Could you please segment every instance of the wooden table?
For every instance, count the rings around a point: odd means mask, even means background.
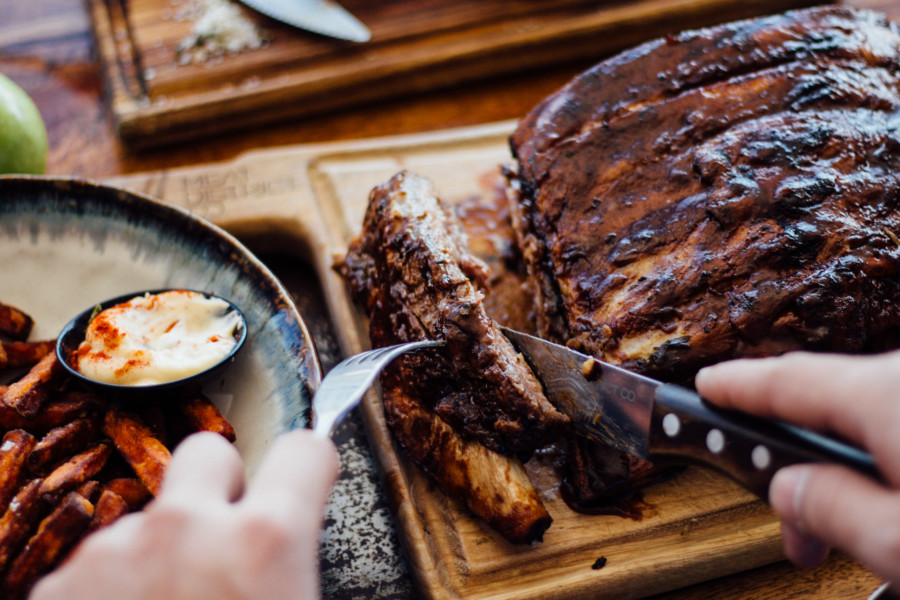
[[[104,99],[103,79],[93,46],[90,23],[85,6],[68,0],[0,3],[0,71],[21,85],[34,99],[46,121],[50,144],[48,174],[98,178],[230,159],[250,149],[428,131],[517,118],[588,64],[571,64],[403,98],[312,119],[290,122],[208,140],[139,153],[131,152],[118,141]],[[879,579],[847,557],[835,554],[822,566],[813,570],[800,570],[784,562],[659,596],[682,600],[755,598],[760,599],[865,599],[880,583]],[[326,369],[341,355],[327,318],[309,318],[324,315],[324,305],[312,271],[288,255],[263,256],[296,293],[300,308],[312,323]],[[412,598],[416,596],[394,539],[384,545],[393,556],[381,557],[391,571],[379,582],[355,582],[348,590],[348,574],[339,563],[324,562],[323,579],[326,597],[338,599],[348,597]],[[900,0],[847,0],[844,4],[879,9],[893,18],[900,18]],[[365,451],[359,423],[350,421],[340,434],[339,445]],[[344,563],[372,558],[351,556],[341,559]],[[372,488],[377,494],[378,484],[373,476]]]

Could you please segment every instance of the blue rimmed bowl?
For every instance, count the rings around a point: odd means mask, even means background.
[[[258,258],[230,234],[185,210],[138,193],[89,181],[46,177],[0,176],[0,301],[24,310],[36,320],[30,339],[54,339],[73,316],[86,307],[106,299],[145,289],[180,288],[203,290],[227,299],[243,311],[248,326],[246,344],[229,368],[204,385],[204,390],[236,428],[237,446],[251,472],[272,440],[283,431],[308,425],[312,394],[321,380],[321,369],[310,333],[286,289]]]

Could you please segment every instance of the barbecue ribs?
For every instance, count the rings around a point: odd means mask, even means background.
[[[372,191],[361,234],[352,244],[339,270],[344,275],[356,303],[366,308],[371,342],[375,347],[422,339],[445,339],[446,350],[408,355],[392,363],[382,378],[382,393],[387,422],[396,440],[419,464],[457,497],[462,496],[473,511],[515,541],[527,542],[539,538],[551,521],[519,462],[554,438],[567,419],[548,402],[537,379],[481,305],[488,269],[467,251],[458,221],[446,212],[427,179],[403,171]]]
[[[519,125],[510,142],[517,164],[509,174],[514,220],[536,294],[541,334],[635,370],[671,381],[689,381],[700,367],[729,358],[770,355],[796,349],[864,352],[896,347],[900,336],[900,31],[877,14],[827,6],[729,24],[652,41],[598,64],[540,103]]]
[[[538,334],[665,381],[690,383],[698,368],[728,358],[771,355],[797,349],[870,353],[900,346],[900,31],[878,14],[836,7],[820,7],[684,33],[649,42],[600,63],[543,101],[523,119],[509,141],[515,162],[505,167],[510,220],[533,301]],[[565,486],[576,505],[595,507],[611,491],[618,493],[653,477],[652,466],[566,436],[566,419],[549,404],[527,366],[517,357],[483,307],[483,293],[490,293],[485,265],[469,253],[458,221],[445,210],[426,181],[404,172],[372,192],[362,231],[339,268],[369,319],[373,346],[425,338],[447,338],[447,351],[404,356],[382,378],[387,422],[399,444],[448,490],[513,541],[538,540],[550,521],[518,461],[554,439],[571,456]]]

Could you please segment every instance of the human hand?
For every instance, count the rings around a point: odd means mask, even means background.
[[[62,567],[39,581],[29,600],[111,600],[125,597],[134,600],[187,600],[312,599],[320,597],[318,550],[324,507],[339,470],[335,445],[303,429],[281,434],[273,443],[249,484],[245,486],[243,462],[234,447],[217,434],[201,433],[189,437],[175,450],[159,496],[142,511],[125,516],[114,524],[89,536]]]
[[[720,406],[794,423],[821,432],[836,434],[870,451],[886,483],[881,484],[841,466],[821,464],[792,466],[781,469],[772,480],[769,492],[769,502],[781,518],[785,550],[788,558],[800,565],[813,566],[825,558],[830,546],[846,551],[895,584],[900,583],[900,418],[900,351],[874,356],[852,356],[793,353],[777,358],[730,361],[701,370],[696,379],[697,390],[703,397]]]

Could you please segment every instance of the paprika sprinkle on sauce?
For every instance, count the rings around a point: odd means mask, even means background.
[[[93,318],[87,328],[85,338],[76,352],[75,360],[78,370],[88,378],[105,383],[136,386],[156,384],[182,379],[215,365],[229,354],[237,342],[235,333],[240,323],[240,317],[227,302],[192,291],[176,290],[140,296],[102,311]]]

